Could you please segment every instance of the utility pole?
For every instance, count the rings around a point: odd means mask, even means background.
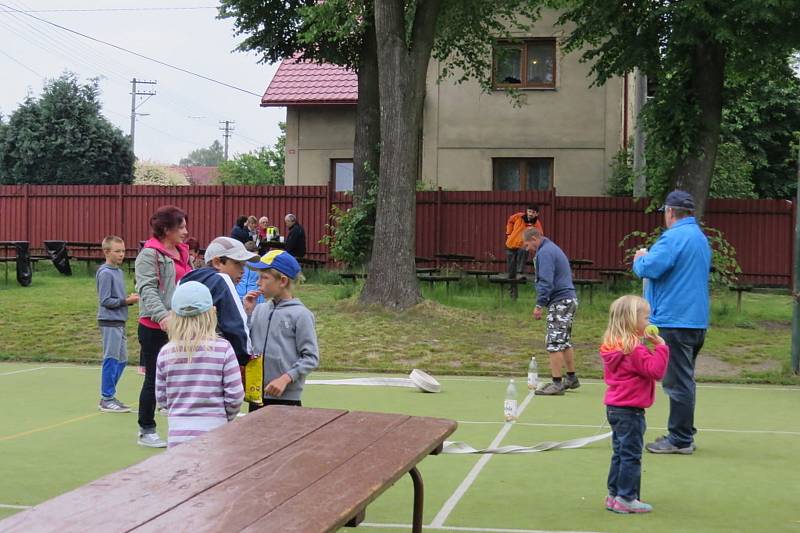
[[[224,143],[224,160],[227,161],[228,160],[228,156],[229,138],[234,130],[235,121],[230,121],[227,120],[218,122],[221,124],[224,124],[224,126],[219,128],[220,130],[224,132],[223,134],[225,142]]]
[[[137,90],[137,84],[156,85],[158,81],[152,81],[138,80],[134,77],[131,81],[132,85],[131,98],[131,123],[130,127],[131,149],[135,156],[134,148],[135,144],[135,124],[137,115],[145,115],[141,113],[136,113],[136,110],[151,97],[156,94],[154,90],[150,91],[141,91]],[[142,101],[137,105],[136,100],[137,96],[147,96],[147,98]]]
[[[636,120],[634,133],[633,154],[633,171],[634,175],[633,194],[634,198],[641,198],[647,195],[646,184],[646,178],[644,169],[645,165],[645,141],[644,126],[641,114],[642,109],[646,103],[647,95],[647,79],[641,70],[637,68],[634,72],[635,95],[634,104],[634,115]]]
[[[793,284],[792,288],[793,302],[792,348],[791,353],[791,359],[792,371],[796,374],[800,374],[800,141],[798,147],[797,175],[798,187],[796,196],[795,209],[795,224],[793,274]]]

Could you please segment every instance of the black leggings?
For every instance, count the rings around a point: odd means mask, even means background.
[[[155,381],[157,357],[160,350],[168,341],[167,333],[159,329],[154,329],[138,324],[138,337],[140,345],[140,356],[145,369],[145,376],[139,398],[138,415],[138,423],[143,433],[151,433],[156,430],[155,413],[156,402],[155,395]]]

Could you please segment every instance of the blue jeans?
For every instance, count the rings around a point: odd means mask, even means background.
[[[696,399],[695,367],[697,357],[704,343],[706,329],[661,328],[660,333],[669,348],[670,354],[668,366],[662,383],[664,391],[670,399],[670,406],[668,422],[668,439],[675,446],[679,448],[688,448],[693,442],[693,437],[697,430],[694,426],[694,415]]]
[[[639,499],[641,479],[641,461],[643,446],[643,439],[646,428],[645,413],[643,408],[607,406],[607,418],[613,432],[612,437],[612,447],[613,451],[607,484],[609,496],[618,496],[627,500]]]

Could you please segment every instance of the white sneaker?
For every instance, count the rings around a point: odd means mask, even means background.
[[[167,448],[167,442],[161,439],[156,432],[144,434],[140,432],[138,436],[137,443],[140,445],[153,448]]]

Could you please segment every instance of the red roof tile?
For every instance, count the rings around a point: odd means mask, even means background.
[[[215,185],[219,174],[218,167],[214,166],[184,166],[172,165],[174,169],[184,174],[188,180],[193,185]]]
[[[268,87],[261,101],[262,107],[334,104],[355,104],[357,100],[357,77],[355,72],[335,65],[306,62],[299,62],[295,58],[283,60]]]

